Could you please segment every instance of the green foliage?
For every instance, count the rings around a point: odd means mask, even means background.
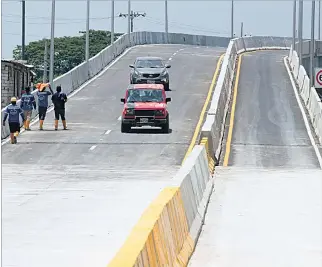
[[[56,38],[54,40],[55,55],[54,68],[54,76],[57,77],[65,73],[85,61],[85,51],[86,37],[85,32],[80,32],[84,35],[80,36],[68,37],[68,36]],[[25,48],[26,59],[28,63],[35,66],[35,71],[37,75],[35,82],[42,81],[44,66],[44,58],[45,42],[47,41],[48,54],[47,61],[47,69],[49,73],[50,51],[50,39],[48,40],[43,39],[38,41],[30,42]],[[108,46],[110,44],[111,36],[109,31],[95,30],[90,30],[89,35],[89,43],[90,57],[92,57]],[[13,58],[17,60],[21,60],[21,46],[18,45],[13,51]],[[123,34],[120,33],[114,33],[115,40]]]

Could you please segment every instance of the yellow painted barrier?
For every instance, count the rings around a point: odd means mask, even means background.
[[[189,233],[188,224],[179,187],[166,187],[144,213],[138,223],[133,229],[129,237],[116,255],[108,265],[108,267],[163,267],[167,266],[172,267],[186,266],[193,251],[194,245]]]
[[[200,142],[200,145],[204,145],[205,146],[208,160],[208,164],[210,172],[212,173],[214,172],[216,161],[215,163],[214,156],[213,158],[211,151],[210,153],[209,145],[209,141],[207,137],[203,137]]]

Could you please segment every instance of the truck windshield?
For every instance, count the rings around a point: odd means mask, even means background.
[[[128,95],[127,102],[159,102],[157,103],[163,102],[163,99],[162,90],[156,89],[129,89],[128,91]]]

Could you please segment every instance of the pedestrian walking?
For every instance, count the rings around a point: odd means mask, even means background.
[[[20,107],[23,111],[25,120],[24,127],[27,131],[31,130],[30,128],[30,124],[32,112],[33,109],[37,110],[36,109],[36,103],[34,95],[33,95],[29,92],[31,91],[30,87],[26,87],[25,91],[27,92],[23,94],[21,100]]]
[[[14,96],[11,99],[11,104],[7,106],[6,110],[5,108],[5,113],[3,121],[3,126],[5,126],[5,123],[8,117],[8,119],[10,134],[11,144],[16,144],[17,142],[17,138],[20,132],[20,122],[19,117],[20,115],[22,119],[24,123],[25,122],[24,115],[22,109],[16,104],[17,100]]]
[[[53,94],[53,92],[49,83],[39,83],[38,85],[37,83],[38,93],[37,91],[38,103],[39,121],[39,130],[43,130],[43,124],[46,117],[46,114],[48,106],[48,96]],[[50,92],[46,90],[47,86],[49,88]]]
[[[56,87],[56,92],[51,98],[54,105],[55,117],[55,122],[54,124],[55,130],[58,130],[58,126],[59,118],[61,118],[64,130],[68,130],[67,129],[65,114],[65,104],[67,101],[67,96],[65,93],[61,92],[62,90],[61,86],[60,85]]]

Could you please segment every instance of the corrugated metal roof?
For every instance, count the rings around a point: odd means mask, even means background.
[[[26,60],[22,60],[6,59],[2,59],[1,62],[5,62],[17,64],[22,65],[25,67],[29,68],[33,68],[34,66],[29,64],[28,65]]]

